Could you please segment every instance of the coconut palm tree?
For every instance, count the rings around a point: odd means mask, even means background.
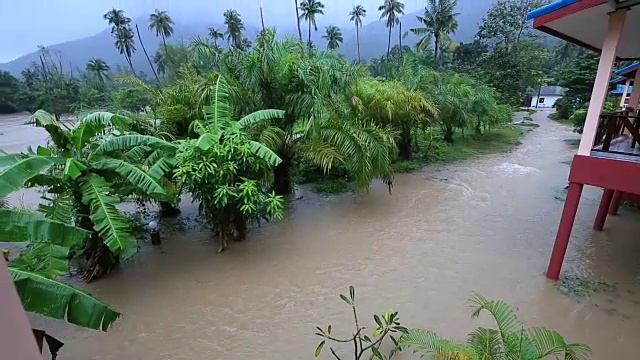
[[[381,13],[380,20],[385,19],[385,26],[389,28],[388,37],[387,62],[389,58],[391,47],[391,42],[392,28],[400,22],[399,16],[404,14],[404,5],[401,1],[395,0],[385,0],[383,4],[378,9]]]
[[[214,41],[214,45],[217,46],[217,40],[220,39],[224,39],[224,33],[223,33],[216,28],[211,27],[209,28],[208,29],[208,36]]]
[[[420,329],[410,329],[399,338],[397,346],[401,349],[409,348],[423,355],[434,359],[451,360],[471,359],[494,360],[516,359],[529,360],[555,359],[574,360],[585,360],[590,358],[590,348],[584,344],[576,343],[569,343],[557,332],[543,327],[525,328],[512,308],[502,301],[490,300],[478,294],[473,294],[470,303],[471,315],[473,319],[477,318],[483,313],[488,313],[497,325],[497,329],[480,327],[472,332],[465,343],[459,343],[442,337],[433,331]]]
[[[102,84],[104,84],[104,79],[108,76],[107,74],[109,70],[109,66],[103,59],[99,58],[93,58],[86,64],[86,71],[96,78]]]
[[[172,36],[174,32],[173,27],[174,23],[170,16],[168,15],[167,11],[161,11],[155,8],[155,12],[149,16],[149,22],[148,29],[156,32],[156,37],[161,36],[166,53],[167,52],[166,47],[167,49],[166,39]]]
[[[113,35],[116,32],[117,28],[131,24],[131,19],[125,15],[124,11],[117,9],[113,8],[113,9],[104,14],[103,18],[109,22],[107,23],[113,27],[111,31]]]
[[[326,28],[326,32],[323,36],[324,39],[328,41],[327,48],[330,50],[334,50],[338,49],[343,41],[343,36],[339,27],[331,25]]]
[[[296,18],[297,28],[299,36],[299,40],[302,42],[303,41],[302,36],[300,21],[300,17],[299,10],[298,0],[294,0],[296,13]]]
[[[361,61],[360,48],[359,34],[359,30],[362,26],[362,21],[366,14],[366,10],[363,5],[354,5],[354,6],[350,13],[349,12],[350,17],[350,21],[355,22],[356,31],[357,47],[358,57],[358,61]]]
[[[434,59],[437,68],[439,64],[439,59],[438,55],[441,45],[443,39],[449,39],[449,35],[457,30],[458,24],[456,18],[459,14],[455,12],[457,5],[457,0],[428,0],[427,5],[422,16],[417,16],[418,21],[424,26],[410,29],[411,32],[422,37],[416,45],[418,49],[424,49],[430,45],[432,35],[434,38]]]
[[[242,32],[246,29],[240,15],[235,9],[229,9],[224,12],[224,23],[227,27],[226,33],[227,37],[227,41],[231,43],[235,48],[240,49],[242,48],[243,35]]]
[[[317,31],[316,16],[319,15],[324,15],[323,9],[325,7],[323,3],[318,0],[303,0],[300,4],[300,18],[303,18],[308,24],[308,45],[311,49],[312,44],[311,37],[311,31],[312,25],[315,31]]]
[[[124,56],[133,74],[135,75],[135,71],[133,67],[131,58],[136,51],[135,43],[134,38],[134,34],[132,29],[129,25],[125,25],[117,28],[114,35],[115,39],[115,46],[119,53]]]

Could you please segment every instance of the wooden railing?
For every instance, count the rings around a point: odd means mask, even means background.
[[[628,155],[640,156],[640,152],[634,150],[637,143],[640,144],[640,117],[636,115],[635,111],[630,111],[626,111],[601,115],[595,137],[594,146],[592,151]],[[612,143],[616,144],[615,149],[612,149]],[[618,142],[628,142],[630,143],[621,144]]]

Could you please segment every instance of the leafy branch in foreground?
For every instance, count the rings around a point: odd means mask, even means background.
[[[497,329],[479,327],[472,332],[465,343],[460,343],[444,338],[432,331],[420,329],[412,329],[407,331],[399,338],[398,345],[399,349],[411,348],[424,355],[430,355],[433,359],[450,360],[508,360],[512,359],[527,360],[559,359],[570,360],[581,360],[590,358],[590,348],[584,344],[576,343],[566,343],[564,339],[558,332],[540,327],[526,329],[510,306],[503,301],[489,300],[478,294],[473,294],[470,300],[471,317],[476,318],[483,312],[489,313],[496,323]]]
[[[355,360],[363,359],[365,355],[370,354],[368,358],[376,358],[382,360],[390,359],[396,352],[398,342],[392,334],[397,333],[403,333],[407,330],[399,324],[398,312],[388,311],[383,314],[373,316],[376,326],[371,336],[365,333],[366,327],[360,326],[355,303],[355,290],[353,286],[349,286],[349,297],[340,293],[340,298],[351,307],[355,325],[355,331],[349,338],[337,338],[332,335],[332,326],[330,325],[325,329],[318,327],[316,334],[324,339],[318,345],[315,351],[315,358],[320,355],[327,341],[335,343],[353,343],[353,354]],[[388,355],[382,354],[380,348],[382,343],[388,336],[394,344],[394,348]],[[333,357],[339,360],[344,359],[339,356],[334,348],[329,345],[329,349]]]

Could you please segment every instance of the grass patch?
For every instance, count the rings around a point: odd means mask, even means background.
[[[531,115],[535,114],[538,110],[532,109],[528,109],[527,111],[529,115]]]
[[[558,114],[556,113],[551,113],[553,114],[549,114],[548,118],[557,122],[564,125],[573,127],[574,125],[572,121],[568,119],[558,117]]]
[[[507,152],[521,144],[520,139],[523,135],[523,131],[515,126],[507,125],[502,127],[487,130],[484,134],[476,135],[468,135],[464,137],[459,134],[455,137],[453,143],[449,143],[439,142],[434,144],[432,154],[426,154],[426,163],[433,163],[452,162],[464,160],[478,156],[499,153]]]

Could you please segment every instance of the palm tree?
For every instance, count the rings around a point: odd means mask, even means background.
[[[132,19],[126,16],[123,10],[119,10],[114,8],[103,15],[103,18],[108,21],[108,25],[112,25],[111,33],[115,40],[115,46],[119,53],[124,56],[128,64],[134,75],[136,75],[132,65],[131,57],[136,50],[134,43],[134,36],[133,31],[130,25]]]
[[[159,35],[162,39],[165,50],[167,52],[166,38],[172,37],[174,31],[173,27],[174,23],[173,21],[166,11],[161,11],[155,8],[155,12],[149,16],[149,24],[148,26],[149,30],[154,30],[157,38]]]
[[[339,27],[331,25],[326,28],[326,32],[323,38],[328,41],[327,49],[332,50],[338,49],[340,45],[343,41],[343,36]]]
[[[478,318],[482,312],[488,313],[497,325],[497,329],[480,327],[474,330],[468,337],[467,343],[459,343],[442,337],[433,331],[420,329],[410,329],[402,335],[398,341],[399,349],[411,348],[423,356],[428,355],[429,358],[447,360],[474,359],[492,360],[515,359],[548,359],[585,360],[590,358],[591,349],[587,346],[579,343],[566,343],[565,339],[556,331],[541,327],[525,328],[512,308],[502,301],[490,300],[478,294],[473,294],[470,303],[473,319]]]
[[[109,66],[103,59],[99,58],[93,58],[86,64],[86,71],[94,76],[102,85],[104,82],[104,78],[108,76],[107,74],[109,70]]]
[[[310,48],[312,44],[311,39],[311,27],[313,26],[314,30],[317,31],[316,16],[319,15],[324,15],[323,8],[324,10],[324,4],[318,0],[303,0],[300,4],[300,12],[301,10],[300,18],[304,18],[308,25],[308,44]]]
[[[125,15],[124,11],[113,8],[113,9],[104,14],[103,17],[106,21],[107,20],[109,25],[112,25],[112,29],[111,31],[113,35],[116,32],[117,28],[124,26],[129,25],[131,21],[131,19]]]
[[[458,25],[456,18],[459,13],[454,12],[457,5],[457,0],[428,0],[423,16],[417,16],[418,21],[424,26],[422,27],[409,29],[412,33],[423,36],[416,45],[419,49],[423,49],[427,47],[431,40],[431,34],[434,38],[434,60],[437,68],[439,61],[438,53],[440,49],[442,39],[448,39],[450,34],[456,32]]]
[[[359,28],[362,27],[362,20],[366,15],[366,10],[363,5],[354,5],[353,10],[349,13],[350,17],[350,21],[354,22],[356,29],[357,47],[358,57],[358,61],[361,61],[360,49],[359,32]]]
[[[389,28],[388,37],[387,62],[388,62],[390,53],[391,45],[391,40],[392,28],[400,22],[399,15],[404,14],[404,4],[397,0],[385,0],[383,5],[381,5],[378,9],[381,13],[380,19],[386,19],[385,26]]]
[[[294,0],[295,4],[296,13],[297,31],[298,29],[299,38],[301,42],[303,41],[302,36],[300,22],[300,18],[299,9],[298,0]]]
[[[217,46],[217,40],[220,39],[224,39],[224,33],[223,33],[216,28],[210,27],[212,28],[208,28],[208,36],[214,41],[214,45]]]
[[[115,46],[119,53],[124,56],[133,74],[135,75],[135,71],[133,67],[131,58],[136,50],[133,31],[129,25],[125,25],[117,28],[114,35],[116,40],[115,42]]]
[[[233,46],[238,49],[242,48],[242,43],[243,37],[242,32],[246,29],[240,15],[235,9],[229,9],[224,12],[224,23],[227,27],[226,33],[228,42],[230,41]]]

